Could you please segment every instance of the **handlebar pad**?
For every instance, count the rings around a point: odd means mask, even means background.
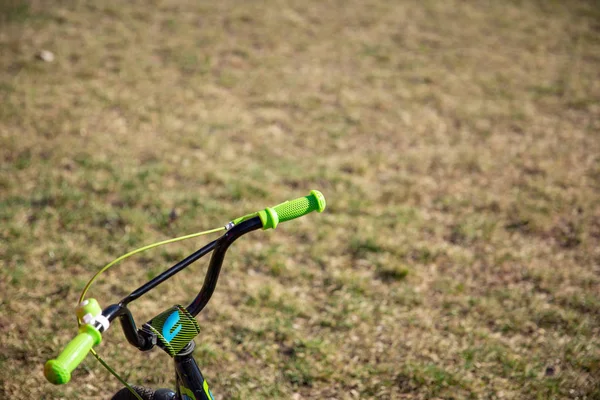
[[[68,383],[71,377],[71,372],[84,360],[88,353],[92,348],[100,343],[102,339],[101,334],[97,329],[90,325],[86,324],[80,326],[79,333],[75,338],[71,340],[65,348],[57,358],[47,361],[44,368],[44,375],[48,381],[56,385]]]
[[[326,207],[326,202],[322,193],[316,190],[312,190],[309,195],[304,197],[282,203],[272,208],[268,208],[258,213],[263,223],[263,229],[275,228],[279,222],[283,222],[300,217],[314,211],[322,212]]]

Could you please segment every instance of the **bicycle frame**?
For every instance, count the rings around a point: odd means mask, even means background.
[[[177,395],[176,399],[187,400],[214,400],[207,382],[204,378],[196,362],[192,355],[194,347],[193,342],[190,342],[191,346],[183,351],[178,355],[174,359],[176,374],[176,383]]]
[[[152,400],[215,400],[197,364],[192,355],[195,347],[194,342],[190,342],[189,346],[174,358],[176,385],[176,391],[169,389],[160,389],[153,391]],[[122,389],[118,395],[124,392]]]

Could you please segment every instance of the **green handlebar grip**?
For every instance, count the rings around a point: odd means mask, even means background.
[[[275,228],[279,222],[283,222],[300,217],[314,211],[322,212],[326,207],[326,202],[322,193],[316,190],[312,190],[309,195],[304,197],[282,203],[276,206],[259,212],[258,215],[261,219],[263,223],[263,229]]]
[[[97,329],[90,325],[85,324],[80,326],[79,333],[75,338],[71,340],[59,356],[55,359],[47,361],[44,368],[44,375],[48,381],[56,385],[68,383],[71,377],[71,373],[85,358],[92,347],[100,343],[102,339],[101,334]]]

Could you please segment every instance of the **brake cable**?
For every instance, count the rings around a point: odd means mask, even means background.
[[[226,230],[226,226],[218,228],[169,239],[144,246],[129,252],[117,258],[106,265],[95,274],[86,284],[78,300],[78,304],[81,304],[84,300],[85,296],[96,279],[107,270],[119,262],[138,253],[160,246],[213,233]],[[143,400],[139,394],[111,367],[100,356],[93,348],[89,350],[102,366],[106,369],[126,387],[127,387],[134,396],[139,400]],[[78,318],[78,325],[81,326],[81,322]]]

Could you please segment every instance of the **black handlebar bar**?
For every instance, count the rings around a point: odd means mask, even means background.
[[[231,244],[240,237],[245,234],[263,227],[262,220],[258,217],[254,217],[235,226],[221,237],[218,239],[214,249],[202,288],[194,300],[188,305],[187,310],[192,316],[196,316],[206,305],[214,292],[226,252]]]
[[[218,239],[211,242],[195,252],[132,292],[118,303],[109,306],[101,313],[111,322],[118,317],[124,333],[129,343],[142,350],[150,350],[156,343],[143,331],[137,329],[132,315],[127,305],[149,291],[170,278],[191,264],[210,252],[213,251],[203,285],[195,299],[188,305],[187,310],[192,316],[196,316],[206,305],[214,292],[226,252],[231,244],[240,237],[245,234],[263,227],[262,220],[258,217],[253,217],[233,227]]]

